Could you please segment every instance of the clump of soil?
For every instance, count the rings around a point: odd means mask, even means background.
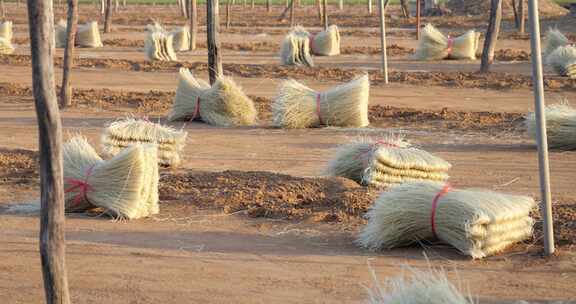
[[[5,186],[12,185],[28,185],[37,183],[39,174],[38,169],[39,164],[38,153],[33,151],[23,150],[16,150],[0,149],[0,184]]]
[[[530,53],[527,52],[523,50],[511,49],[500,49],[495,52],[494,56],[496,61],[503,61],[507,62],[512,61],[526,61],[530,60]]]
[[[553,205],[554,236],[556,245],[563,247],[568,246],[571,248],[576,245],[576,204],[563,202],[558,202]],[[534,228],[535,228],[534,239],[539,240],[543,238],[543,224],[540,213],[537,209],[535,212],[534,216],[537,221]]]
[[[188,202],[200,207],[216,207],[221,208],[227,213],[242,211],[252,217],[264,217],[286,219],[304,219],[311,218],[324,221],[343,221],[353,219],[359,220],[361,216],[373,202],[378,191],[374,189],[362,187],[350,180],[342,178],[303,178],[280,174],[261,172],[226,171],[217,173],[209,172],[190,172],[162,177],[160,188],[160,199],[166,204]]]

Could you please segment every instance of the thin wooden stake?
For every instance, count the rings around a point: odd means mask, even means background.
[[[519,30],[521,34],[524,34],[525,32],[525,28],[526,14],[524,8],[524,4],[526,0],[519,0],[519,15],[520,13],[519,20]]]
[[[271,0],[266,0],[266,7],[267,13],[270,13],[271,11]]]
[[[316,0],[317,7],[318,9],[318,13],[319,21],[322,22],[323,20],[322,4],[321,0]]]
[[[343,0],[339,0],[338,4],[339,10],[343,10],[344,6],[344,2]]]
[[[291,0],[290,3],[290,27],[293,27],[294,25],[294,21],[295,17],[294,14],[294,10],[295,0]]]
[[[367,0],[367,6],[368,14],[371,15],[373,14],[373,7],[372,0]]]
[[[221,76],[223,73],[220,50],[220,45],[218,36],[219,26],[219,9],[218,0],[207,0],[206,4],[207,10],[207,37],[208,59],[209,77],[211,85],[212,83],[213,85],[217,78]]]
[[[327,0],[322,0],[322,4],[323,12],[322,10],[323,20],[323,24],[324,30],[327,30],[328,26],[328,22],[327,5]]]
[[[385,12],[386,6],[385,8],[384,0],[379,0],[380,25],[380,29],[381,51],[382,58],[381,59],[381,71],[384,77],[384,83],[388,85],[388,76],[387,53],[386,33],[385,20]]]
[[[110,33],[112,28],[112,0],[106,0],[105,20],[104,29],[104,33]]]
[[[189,13],[190,19],[190,50],[195,50],[196,48],[197,34],[198,29],[197,5],[197,1],[195,0],[188,0],[190,1],[189,5],[190,9]]]
[[[54,41],[53,12],[52,1],[38,0],[27,0],[32,68],[33,91],[38,124],[40,165],[41,199],[40,230],[39,243],[45,294],[47,304],[69,304],[70,300],[65,258],[65,239],[64,192],[62,154],[62,136],[61,123],[55,89],[54,72],[53,67]]]
[[[480,72],[484,73],[489,72],[490,67],[493,62],[495,48],[498,37],[502,15],[502,0],[491,0],[491,7],[489,24],[486,32],[484,45],[481,59],[481,63]]]
[[[544,253],[548,256],[553,254],[555,250],[554,240],[553,225],[552,203],[550,185],[550,176],[545,114],[545,103],[542,64],[538,4],[538,0],[529,0],[528,5],[530,30],[532,65],[532,74],[535,103],[535,114],[537,130],[536,134],[538,149],[539,176],[541,195],[541,203],[540,208],[543,220],[544,246]]]
[[[420,0],[416,0],[416,39],[418,40],[420,39],[421,15],[421,2]]]
[[[255,7],[255,0],[251,0],[251,9],[253,10]]]
[[[77,0],[67,0],[68,5],[67,20],[67,35],[66,46],[64,51],[63,68],[63,75],[60,94],[60,106],[63,108],[72,105],[72,97],[71,78],[70,76],[73,63],[73,58],[75,43],[75,38],[77,26],[78,12],[78,5]]]
[[[228,29],[230,27],[231,23],[231,5],[231,1],[233,0],[228,0],[226,4],[226,17],[225,15],[226,21],[226,28]]]
[[[0,18],[4,19],[6,15],[6,10],[4,0],[0,0],[0,9],[1,11]]]

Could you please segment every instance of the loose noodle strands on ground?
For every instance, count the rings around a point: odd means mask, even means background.
[[[411,277],[409,280],[404,276],[395,277],[387,280],[383,288],[372,270],[375,287],[368,290],[368,294],[369,298],[368,303],[373,304],[473,304],[474,302],[469,296],[467,297],[461,294],[455,286],[449,282],[444,272],[440,270],[430,270],[426,272],[408,268]]]
[[[545,110],[545,114],[547,126],[547,134],[549,146],[554,149],[571,150],[576,150],[576,110],[566,102],[558,104],[546,106]],[[526,118],[526,125],[528,134],[535,139],[537,130],[535,118],[535,113],[529,113]]]
[[[368,76],[365,74],[347,83],[340,85],[321,93],[317,92],[294,80],[287,80],[282,82],[279,89],[279,92],[272,105],[273,119],[273,124],[278,127],[289,128],[298,128],[317,127],[323,125],[329,126],[350,127],[364,127],[369,124],[368,115],[369,89],[369,83]]]
[[[361,246],[374,250],[381,249],[387,249],[410,244],[425,239],[433,239],[435,234],[440,240],[453,246],[463,253],[474,258],[482,258],[499,252],[516,242],[529,238],[532,233],[532,222],[528,220],[530,212],[535,206],[534,200],[529,197],[503,194],[487,191],[458,190],[453,189],[438,197],[435,211],[431,208],[438,193],[443,190],[444,184],[431,182],[419,182],[417,183],[406,183],[393,187],[391,191],[382,193],[367,214],[368,222],[359,235],[358,242]],[[488,233],[484,236],[471,235],[470,231],[478,231],[477,226],[490,226],[493,225],[513,225],[520,228],[502,234],[503,228],[487,228],[487,232],[493,230],[499,232],[494,236]],[[433,218],[434,232],[431,224]],[[522,229],[522,223],[527,224]],[[514,220],[518,223],[511,224]]]
[[[11,43],[13,35],[13,25],[12,21],[7,21],[1,22],[0,20],[0,38],[4,38],[6,40]]]
[[[571,45],[567,45],[565,46],[561,46],[557,48],[546,57],[546,62],[549,66],[553,68],[555,72],[562,76],[566,76],[570,78],[576,78],[576,47]]]
[[[340,36],[338,28],[336,25],[330,25],[327,30],[321,32],[310,38],[314,41],[311,44],[311,50],[314,55],[329,56],[340,55]]]
[[[13,53],[15,50],[10,41],[6,40],[8,39],[2,38],[0,36],[0,54],[4,54],[8,55]]]
[[[570,40],[557,29],[552,28],[547,31],[545,39],[545,46],[543,56],[546,61],[548,56],[558,48],[562,46],[570,45]]]
[[[103,161],[83,137],[75,137],[64,145],[63,151],[65,184],[67,190],[66,201],[66,211],[82,211],[97,207],[103,208],[115,217],[133,219],[147,216],[158,212],[158,179],[157,154],[155,144],[136,145],[124,150],[109,160]],[[73,186],[79,182],[86,185],[86,190],[75,189]]]
[[[98,24],[95,20],[79,26],[76,35],[76,43],[79,47],[94,48],[98,48],[103,47],[103,43],[102,43],[99,31]]]
[[[417,60],[439,60],[447,58],[460,59],[476,59],[476,54],[479,44],[479,34],[472,30],[469,31],[462,35],[455,38],[450,38],[446,36],[436,28],[430,24],[427,24],[422,31],[418,46],[413,58]]]
[[[173,38],[173,49],[177,52],[186,51],[190,49],[190,33],[189,26],[183,26],[174,31],[173,30],[170,34]]]
[[[194,78],[188,68],[180,68],[178,85],[175,96],[172,108],[168,116],[168,120],[171,121],[181,120],[194,118],[195,119],[200,119],[201,114],[200,109],[197,109],[201,101],[200,97],[205,95],[210,88],[209,84],[201,79]],[[195,113],[197,117],[194,117]]]
[[[55,26],[55,44],[56,48],[63,48],[66,46],[67,38],[67,25],[66,21],[61,19],[58,22]]]

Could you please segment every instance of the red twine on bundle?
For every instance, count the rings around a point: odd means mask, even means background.
[[[69,193],[71,192],[78,191],[73,201],[73,205],[76,205],[80,203],[82,199],[88,200],[86,196],[88,192],[94,189],[88,184],[87,180],[92,173],[92,171],[95,165],[91,165],[86,171],[86,177],[83,179],[74,179],[72,178],[66,179],[66,183],[70,184],[69,188],[65,189],[65,193]]]
[[[190,120],[190,121],[194,121],[195,119],[200,117],[200,98],[198,95],[196,98],[196,104],[195,111],[193,115]]]
[[[448,36],[448,44],[447,49],[448,55],[450,55],[454,41],[454,39],[452,37]]]
[[[452,188],[450,184],[445,184],[443,188],[437,193],[433,200],[432,205],[431,218],[430,216],[432,235],[433,233],[434,238],[438,239],[436,232],[435,222],[436,210],[438,203],[440,198],[447,193],[452,190]]]
[[[318,115],[320,125],[324,125],[324,123],[322,119],[321,112],[321,93],[317,93],[316,97],[317,113],[317,117]]]

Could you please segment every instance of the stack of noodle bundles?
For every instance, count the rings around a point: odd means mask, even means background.
[[[84,137],[78,136],[73,138],[64,145],[63,154],[65,197],[66,212],[82,212],[98,208],[104,209],[106,213],[121,219],[135,219],[157,214],[159,210],[158,199],[158,186],[159,178],[157,160],[157,147],[152,144],[133,145],[125,149],[109,160],[102,159]]]
[[[547,137],[550,148],[565,150],[576,150],[576,110],[566,102],[557,104],[545,106],[545,113]],[[527,115],[525,123],[527,128],[527,132],[531,137],[536,138],[536,133],[537,131],[535,113],[532,112]]]
[[[281,44],[280,57],[282,65],[303,65],[311,67],[314,65],[310,52],[310,34],[305,29],[300,26],[296,26],[288,33]]]
[[[12,44],[13,31],[12,28],[12,21],[6,21],[4,22],[0,22],[0,54],[12,54],[15,50]]]
[[[186,142],[187,132],[175,130],[175,129],[145,120],[131,118],[127,118],[109,124],[102,133],[102,143],[103,151],[108,155],[116,155],[128,147],[141,144],[155,144],[158,148],[158,163],[164,166],[177,167],[181,161],[181,154]]]
[[[273,122],[274,126],[284,128],[304,128],[324,126],[353,127],[364,127],[369,125],[368,115],[369,89],[370,85],[368,75],[364,74],[346,83],[337,86],[323,92],[318,92],[294,80],[287,80],[282,82],[278,93],[272,105]]]
[[[450,163],[426,151],[413,147],[407,142],[399,138],[389,138],[376,141],[365,139],[343,145],[337,150],[336,155],[329,163],[326,173],[331,176],[341,176],[354,180],[360,184],[382,188],[413,181],[445,181],[449,178],[448,171],[451,167]]]
[[[359,235],[357,241],[361,246],[372,250],[387,249],[409,245],[424,240],[439,240],[456,248],[464,255],[468,255],[475,259],[492,255],[501,252],[513,244],[527,239],[532,236],[534,220],[529,216],[536,204],[531,197],[504,194],[488,191],[454,189],[443,183],[431,182],[411,182],[395,186],[390,191],[382,193],[367,213],[368,222]]]
[[[146,59],[150,61],[177,61],[177,58],[173,48],[173,36],[163,31],[149,31],[146,35],[144,47],[144,51]]]
[[[178,52],[190,50],[190,31],[189,26],[184,26],[178,28],[170,33],[171,36],[173,36],[172,40],[173,44],[173,47],[174,51]]]
[[[179,81],[173,106],[167,120],[173,121],[182,120],[200,120],[213,125],[228,127],[233,126],[249,126],[257,123],[257,112],[253,102],[231,78],[222,76],[218,78],[212,86],[200,79],[195,78],[187,68],[181,68],[179,72]]]
[[[98,48],[103,47],[103,43],[102,43],[99,31],[98,24],[95,20],[84,24],[78,25],[76,36],[75,44],[80,47],[91,48]]]
[[[340,54],[340,36],[338,28],[336,25],[330,25],[326,30],[319,33],[315,35],[310,35],[310,47],[312,54],[322,56],[332,56]]]
[[[414,57],[417,60],[430,60],[453,59],[476,59],[476,53],[479,45],[480,33],[471,30],[460,36],[453,38],[446,36],[433,26],[431,24],[427,24],[422,31],[421,37]]]

